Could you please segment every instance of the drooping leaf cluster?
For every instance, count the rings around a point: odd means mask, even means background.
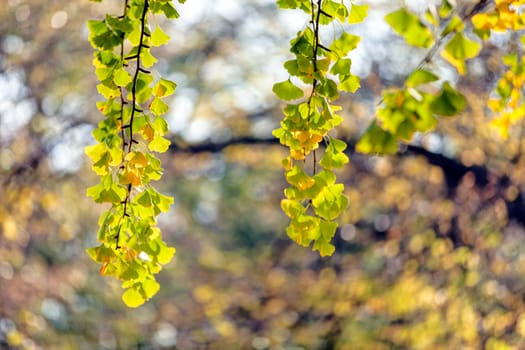
[[[272,133],[290,150],[290,155],[283,161],[286,179],[291,186],[285,190],[286,198],[282,200],[281,207],[291,221],[287,229],[287,235],[300,245],[307,246],[313,243],[313,250],[318,250],[321,256],[332,255],[335,248],[330,242],[338,226],[336,220],[348,205],[348,200],[344,193],[344,185],[336,182],[334,170],[345,165],[349,160],[344,152],[347,147],[345,142],[329,135],[330,131],[342,122],[342,118],[336,113],[342,108],[331,103],[339,97],[340,91],[355,92],[360,86],[359,78],[351,73],[351,60],[347,57],[349,52],[356,48],[360,40],[358,36],[342,31],[330,44],[322,41],[320,33],[327,25],[336,22],[343,23],[356,23],[362,21],[367,15],[368,6],[332,1],[287,1],[279,0],[278,5],[282,8],[303,10],[310,18],[310,24],[291,41],[291,50],[295,58],[285,62],[284,66],[290,75],[289,79],[274,85],[273,90],[279,98],[289,102],[284,109],[284,117],[279,128]],[[321,144],[325,145],[323,151],[319,151]]]
[[[159,180],[163,171],[160,161],[154,153],[166,152],[171,142],[164,137],[167,132],[167,123],[162,116],[169,108],[164,98],[174,93],[177,84],[164,78],[156,79],[150,69],[157,62],[150,49],[167,43],[170,37],[158,26],[151,27],[149,20],[150,15],[162,13],[168,18],[177,18],[178,14],[171,1],[161,0],[125,0],[123,14],[118,16],[108,15],[102,20],[89,20],[88,25],[90,31],[89,40],[95,50],[93,64],[100,82],[96,88],[105,99],[96,104],[104,118],[92,133],[97,143],[85,149],[92,162],[92,168],[100,177],[100,182],[87,190],[87,194],[97,203],[109,203],[110,207],[99,219],[98,246],[87,250],[93,260],[102,264],[101,275],[113,276],[123,281],[122,287],[126,289],[121,299],[130,307],[137,307],[156,294],[160,286],[154,277],[173,257],[175,250],[163,241],[160,229],[156,225],[158,214],[168,211],[174,199],[161,193],[151,185],[152,181]]]

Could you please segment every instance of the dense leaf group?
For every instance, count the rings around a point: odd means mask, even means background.
[[[150,69],[156,61],[150,48],[166,44],[170,37],[158,26],[152,29],[147,18],[152,14],[162,13],[168,18],[176,18],[178,14],[171,1],[159,0],[132,0],[124,2],[124,13],[119,16],[106,15],[104,19],[87,21],[90,32],[89,40],[95,50],[93,63],[99,80],[98,91],[105,99],[96,105],[105,118],[92,133],[98,144],[86,147],[86,152],[93,162],[93,169],[101,178],[100,182],[87,190],[87,194],[97,203],[108,203],[112,206],[100,218],[100,227],[97,238],[101,242],[99,246],[88,249],[88,253],[94,260],[102,265],[101,274],[115,277],[123,281],[122,287],[127,289],[121,298],[129,307],[137,307],[153,296],[161,288],[153,276],[174,257],[175,249],[166,245],[156,224],[156,217],[162,212],[167,212],[174,199],[160,193],[151,186],[151,181],[160,179],[163,172],[160,161],[153,152],[166,152],[171,142],[164,137],[167,132],[167,122],[161,117],[169,110],[164,98],[174,93],[177,84],[163,78],[155,80]]]
[[[349,160],[344,152],[347,146],[345,142],[330,136],[329,132],[344,120],[336,113],[342,108],[331,103],[339,97],[340,91],[355,92],[360,86],[359,78],[351,73],[351,60],[347,58],[349,52],[357,48],[360,38],[344,31],[328,45],[321,40],[320,31],[322,27],[333,22],[348,23],[357,23],[366,17],[368,6],[351,4],[350,8],[342,2],[328,1],[277,1],[280,8],[299,8],[310,16],[310,26],[299,32],[291,42],[291,52],[295,55],[294,59],[285,62],[284,66],[290,75],[289,79],[274,85],[273,90],[280,99],[287,101],[296,101],[284,107],[284,118],[279,129],[275,130],[273,134],[290,149],[290,156],[283,160],[286,179],[291,186],[284,191],[286,198],[281,203],[282,208],[291,221],[287,229],[288,236],[301,245],[308,246],[313,242],[313,249],[319,251],[321,256],[332,255],[335,249],[330,242],[337,229],[336,220],[348,205],[348,200],[344,193],[344,185],[336,183],[334,170],[345,165]],[[325,147],[322,152],[318,151],[322,143]]]

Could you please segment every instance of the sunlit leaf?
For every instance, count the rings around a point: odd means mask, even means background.
[[[289,80],[284,81],[279,83],[274,84],[272,91],[281,99],[286,100],[295,100],[303,97],[305,92],[296,86]]]
[[[305,208],[298,202],[294,200],[287,199],[283,199],[281,202],[281,207],[286,215],[290,217],[291,218],[298,217],[299,215],[303,215],[305,212]]]
[[[144,292],[145,296],[146,299],[150,299],[152,297],[159,291],[160,287],[159,283],[156,281],[152,279],[147,279],[142,283],[141,287]]]
[[[133,288],[128,288],[122,295],[122,300],[126,305],[127,306],[131,308],[135,308],[140,306],[145,303],[146,299],[143,295],[143,294]]]
[[[360,37],[346,32],[343,32],[337,39],[333,41],[329,48],[329,49],[339,57],[344,57],[352,50],[356,48],[360,41]]]
[[[157,97],[155,97],[152,101],[150,107],[151,112],[155,115],[158,116],[165,114],[168,110],[169,108],[168,104],[161,99]]]
[[[330,71],[332,74],[336,74],[346,76],[351,74],[350,71],[352,62],[351,59],[345,58],[341,58],[335,62]]]
[[[481,49],[481,45],[478,43],[465,37],[462,33],[456,33],[452,39],[446,44],[445,49],[441,52],[441,56],[457,69],[460,74],[464,74],[466,71],[466,67],[465,60],[473,58],[477,56]]]
[[[159,263],[164,265],[169,263],[172,259],[176,252],[176,249],[172,247],[168,247],[164,242],[160,242],[160,250],[157,256],[157,260]]]
[[[151,39],[151,45],[154,46],[159,46],[164,45],[168,43],[170,38],[162,29],[160,26],[156,26],[154,31],[151,34],[150,41]]]
[[[289,183],[297,187],[298,189],[303,190],[307,189],[311,187],[315,184],[315,180],[311,177],[306,174],[299,166],[294,166],[291,170],[286,173],[286,178]]]
[[[154,137],[152,141],[148,144],[148,148],[152,151],[156,152],[163,153],[167,151],[171,143],[171,141],[163,137],[159,136],[155,137]]]
[[[343,91],[354,93],[361,87],[360,82],[360,78],[357,76],[353,75],[349,75],[344,77],[338,86],[339,89]]]
[[[113,249],[100,245],[102,246],[99,246],[87,249],[86,251],[91,258],[95,261],[100,263],[104,263],[112,261],[116,256],[116,255]]]
[[[132,82],[131,76],[129,74],[125,69],[122,68],[118,69],[114,72],[114,78],[113,76],[114,81],[117,86],[126,86],[130,83]]]
[[[432,33],[428,27],[414,14],[405,8],[403,8],[389,14],[385,18],[386,22],[411,45],[427,48],[431,46],[434,41]]]
[[[177,86],[178,85],[169,80],[162,78],[155,84],[155,86],[153,90],[154,95],[158,97],[165,97],[170,95],[173,94]]]
[[[369,6],[368,4],[358,5],[354,3],[353,3],[351,7],[350,12],[348,18],[348,23],[352,24],[361,22],[367,17],[368,13]]]

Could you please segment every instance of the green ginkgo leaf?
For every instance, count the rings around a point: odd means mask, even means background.
[[[157,26],[153,32],[152,31],[150,39],[151,41],[151,45],[154,46],[159,46],[167,44],[169,42],[170,36],[165,33],[160,26]]]
[[[128,85],[128,84],[132,82],[131,76],[129,74],[124,68],[119,68],[114,72],[113,79],[116,85],[124,87]]]
[[[170,95],[173,94],[177,86],[177,84],[169,80],[162,78],[155,84],[155,86],[153,90],[154,95],[158,97],[165,97]]]
[[[409,11],[405,7],[389,14],[385,18],[386,22],[400,35],[406,40],[408,44],[419,47],[428,48],[435,42],[431,31],[418,17],[418,16]]]
[[[361,137],[356,146],[356,150],[363,153],[392,154],[397,153],[397,142],[394,136],[389,132],[382,129],[374,121],[366,131]]]
[[[360,79],[358,76],[352,75],[348,75],[343,78],[338,86],[339,89],[343,91],[348,92],[354,93],[361,87],[360,83]]]
[[[418,69],[414,71],[413,71],[410,75],[406,80],[405,85],[408,87],[415,87],[420,85],[425,84],[439,80],[439,77],[433,73],[424,69]]]
[[[465,97],[458,92],[448,83],[444,83],[442,89],[440,93],[434,100],[431,104],[431,108],[434,113],[439,115],[446,116],[451,116],[456,115],[462,111],[466,106],[467,103]]]
[[[476,57],[481,49],[481,44],[477,42],[467,38],[464,34],[460,33],[456,33],[453,38],[449,41],[445,47],[445,51],[453,57],[459,59],[470,59]]]
[[[164,114],[168,111],[169,107],[168,104],[161,99],[157,97],[155,97],[152,101],[150,106],[150,110],[155,116],[159,116]]]
[[[289,101],[298,99],[304,96],[303,90],[296,86],[288,79],[282,82],[274,84],[272,91],[281,99]]]
[[[157,136],[148,144],[148,148],[152,151],[156,152],[163,153],[167,151],[171,143],[171,141],[161,136]]]

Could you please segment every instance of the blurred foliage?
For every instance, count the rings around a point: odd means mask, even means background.
[[[305,25],[277,11],[274,1],[191,1],[181,11],[181,23],[166,31],[175,41],[158,52],[162,73],[180,82],[168,121],[172,127],[173,152],[162,157],[166,175],[159,189],[177,198],[173,208],[158,219],[166,240],[178,247],[177,258],[158,275],[163,287],[154,299],[138,309],[128,310],[120,301],[120,284],[103,278],[84,250],[95,243],[99,210],[85,196],[85,189],[96,180],[81,154],[99,117],[85,20],[112,10],[112,1],[103,7],[81,1],[9,0],[0,9],[0,251],[0,348],[19,349],[525,349],[525,253],[523,200],[525,161],[522,123],[516,122],[505,141],[488,125],[491,117],[485,101],[500,98],[490,94],[506,67],[500,58],[521,43],[511,36],[495,33],[478,58],[468,62],[469,74],[459,77],[438,60],[436,68],[449,75],[466,97],[468,108],[458,117],[441,122],[434,132],[416,135],[412,144],[396,155],[382,157],[353,154],[351,163],[337,174],[350,201],[334,240],[336,252],[328,259],[290,243],[284,232],[286,220],[278,205],[285,183],[280,167],[286,151],[278,145],[235,144],[220,151],[183,151],[196,142],[213,146],[240,136],[268,137],[277,124],[279,112],[271,93],[272,83],[287,78],[280,65],[288,58],[285,48],[291,33]],[[390,1],[376,1],[369,6],[370,19],[355,27],[355,34],[373,33],[352,59],[363,86],[358,94],[341,98],[343,122],[335,137],[351,141],[364,131],[383,87],[401,82],[425,54],[421,49],[408,48],[394,33],[381,27],[382,15],[374,20],[372,13],[396,11]]]

